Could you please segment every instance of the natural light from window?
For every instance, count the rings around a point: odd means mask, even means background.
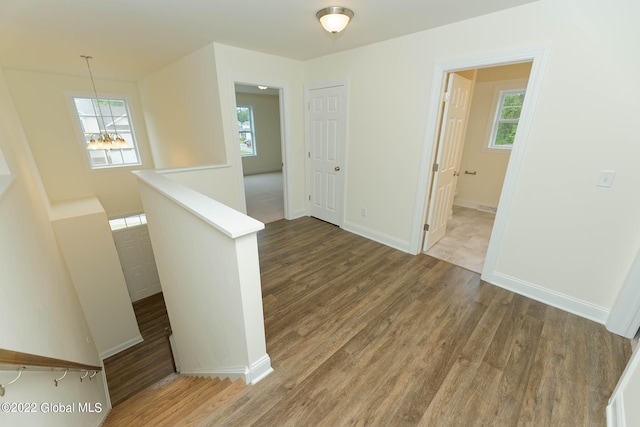
[[[254,126],[253,109],[251,106],[243,106],[237,105],[237,115],[241,157],[256,156],[256,146]]]
[[[110,135],[117,134],[125,140],[131,148],[95,149],[86,149],[87,154],[92,169],[128,166],[141,164],[131,123],[128,105],[125,99],[102,98],[97,100],[93,98],[79,97],[72,97],[86,148],[92,138],[97,140],[100,135],[106,133]]]
[[[525,95],[525,89],[512,90],[500,91],[499,100],[497,107],[491,135],[489,142],[489,148],[502,149],[512,149]]]
[[[112,231],[114,231],[142,225],[147,223],[146,216],[144,213],[118,218],[108,220]]]

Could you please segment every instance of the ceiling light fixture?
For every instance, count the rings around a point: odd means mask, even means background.
[[[269,88],[266,86],[258,86],[257,85],[258,89],[263,90],[265,90]]]
[[[98,139],[96,141],[92,135],[86,149],[95,150],[101,149],[104,150],[132,148],[128,142],[117,133],[116,122],[112,109],[110,100],[106,100],[109,109],[111,120],[111,124],[114,129],[114,133],[110,134],[107,132],[107,128],[98,97],[96,88],[89,61],[93,57],[86,55],[81,55],[81,57],[85,59],[89,73],[94,93],[95,99],[92,103],[99,131],[97,135]],[[102,128],[100,128],[100,121],[102,121]]]
[[[354,15],[353,11],[347,8],[338,6],[332,6],[319,10],[316,14],[317,19],[319,20],[323,28],[330,33],[337,33],[344,30]]]

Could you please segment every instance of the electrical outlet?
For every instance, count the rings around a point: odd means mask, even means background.
[[[366,217],[367,217],[367,208],[363,207],[362,209],[361,207],[361,216]]]

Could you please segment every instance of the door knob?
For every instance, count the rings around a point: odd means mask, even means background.
[[[336,172],[341,170],[342,169],[338,166],[337,165],[334,169]]]

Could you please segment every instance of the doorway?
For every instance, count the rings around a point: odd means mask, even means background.
[[[551,43],[544,43],[539,45],[527,46],[503,51],[491,52],[444,60],[437,60],[434,66],[433,78],[428,110],[425,134],[425,147],[422,154],[419,179],[416,195],[418,202],[414,211],[413,232],[410,244],[411,252],[418,254],[421,250],[425,231],[427,224],[428,205],[433,178],[432,173],[433,161],[436,157],[437,144],[436,140],[441,116],[440,99],[444,91],[447,74],[463,70],[477,69],[528,62],[532,63],[526,91],[527,95],[524,101],[513,146],[508,163],[484,264],[482,268],[482,279],[490,283],[505,286],[503,276],[495,271],[510,208],[518,178],[520,165],[523,161],[536,103],[542,87],[542,80],[551,49]]]
[[[283,142],[281,125],[282,121],[281,106],[281,89],[264,85],[234,84],[243,181],[247,214],[252,217],[264,223],[269,223],[285,218],[285,184],[283,174]]]
[[[435,222],[442,222],[443,230],[431,230],[423,248],[424,253],[478,273],[482,271],[511,151],[511,144],[518,123],[508,123],[501,128],[510,132],[497,133],[496,120],[500,121],[503,115],[519,117],[518,106],[504,107],[502,97],[514,93],[526,93],[532,62],[519,63],[454,72],[450,77],[470,79],[471,87],[470,103],[467,115],[458,122],[464,124],[464,129],[459,131],[461,142],[453,141],[449,137],[441,138],[441,144],[460,144],[457,149],[443,147],[438,150],[457,153],[457,159],[452,159],[448,168],[441,167],[438,173],[447,175],[437,183],[452,181],[447,200],[439,200],[442,219],[435,218]],[[438,196],[433,190],[428,204],[432,205]],[[450,121],[450,108],[442,114]],[[502,145],[493,144],[499,134]],[[442,129],[440,133],[447,133],[449,129]]]

